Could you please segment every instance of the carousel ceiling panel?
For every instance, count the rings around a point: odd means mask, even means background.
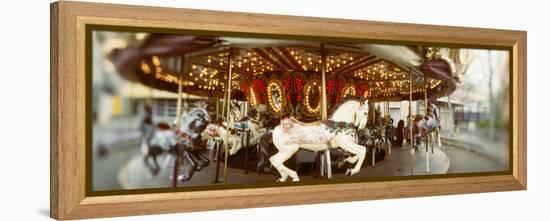
[[[321,56],[321,52],[320,48],[306,47],[287,47],[283,49],[289,53],[289,58],[295,62],[299,69],[297,70],[306,71],[311,71],[320,72],[322,63]],[[342,49],[333,51],[328,49],[325,50],[326,64],[325,70],[328,72],[334,72],[339,69],[343,68],[351,64],[360,56],[364,56],[366,53],[348,52],[344,52]]]
[[[140,45],[136,47],[114,48],[110,54],[111,59],[119,71],[124,74],[134,74],[137,67],[139,67],[142,60],[155,56],[163,58],[163,57],[180,56],[187,53],[211,47],[218,42],[214,37],[202,36],[174,35],[166,34],[151,34],[146,37]]]
[[[185,86],[185,91],[208,96],[223,96],[229,71],[229,55],[232,60],[232,87],[234,91],[243,92],[244,82],[252,80],[255,76],[264,76],[270,78],[282,78],[285,73],[300,73],[306,76],[318,76],[322,69],[322,52],[326,60],[325,70],[329,79],[341,79],[346,84],[354,85],[362,95],[374,99],[390,99],[394,100],[405,99],[412,92],[415,99],[421,98],[424,90],[437,94],[445,94],[454,89],[454,79],[442,78],[448,69],[443,62],[425,62],[418,66],[422,60],[421,56],[410,47],[404,46],[365,44],[358,45],[348,44],[324,44],[324,51],[321,51],[320,43],[263,39],[248,42],[243,38],[234,38],[168,35],[153,34],[143,39],[142,45],[113,50],[112,58],[118,70],[130,80],[139,82],[152,87],[177,93],[178,84]],[[430,76],[429,81],[425,82],[425,76]],[[410,89],[409,82],[413,82]]]

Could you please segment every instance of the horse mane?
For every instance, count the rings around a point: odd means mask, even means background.
[[[359,102],[363,101],[366,98],[359,96],[350,96],[343,99],[338,103],[334,105],[333,106],[330,111],[331,114],[330,114],[329,118],[332,118],[332,116],[340,106],[350,101],[354,101]]]

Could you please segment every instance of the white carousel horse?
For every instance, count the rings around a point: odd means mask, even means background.
[[[209,123],[211,124],[208,124],[204,132],[207,135],[213,138],[217,138],[221,139],[223,143],[227,143],[230,148],[229,151],[230,155],[232,155],[237,152],[232,149],[237,149],[237,150],[241,148],[241,141],[240,137],[234,134],[226,134],[229,133],[229,132],[225,125],[221,125],[213,123]]]
[[[266,109],[261,107],[255,108],[256,116],[251,116],[243,117],[238,106],[234,105],[231,110],[230,114],[230,118],[229,122],[235,122],[235,125],[245,125],[250,131],[250,137],[248,142],[248,146],[255,146],[259,141],[266,129],[262,127],[260,123],[262,114]],[[230,134],[228,140],[230,145],[229,154],[232,155],[236,154],[242,147],[241,137],[234,134]],[[221,127],[211,128],[218,130],[218,134],[223,134],[222,137],[225,143],[227,141],[225,137],[225,129]]]
[[[293,181],[300,181],[296,171],[290,169],[284,165],[284,162],[297,152],[301,148],[315,152],[326,150],[332,147],[338,147],[352,154],[346,161],[353,164],[355,163],[355,168],[346,170],[346,175],[353,175],[359,172],[364,160],[366,151],[365,147],[357,143],[356,131],[358,127],[364,126],[366,122],[368,107],[366,101],[349,100],[342,103],[334,113],[329,121],[309,123],[308,124],[300,122],[291,117],[287,117],[281,120],[281,124],[272,131],[273,142],[278,152],[269,159],[271,163],[277,170],[281,176],[277,181],[284,182],[290,176]]]

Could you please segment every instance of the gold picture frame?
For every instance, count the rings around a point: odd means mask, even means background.
[[[56,2],[51,4],[51,68],[50,72],[51,100],[51,131],[50,156],[51,186],[50,199],[51,217],[58,219],[69,219],[166,213],[303,204],[394,198],[502,191],[523,190],[527,189],[527,52],[527,33],[523,31],[457,27],[334,19],[184,9],[72,2]],[[510,100],[511,173],[478,176],[474,174],[466,176],[439,178],[424,177],[417,179],[388,181],[374,180],[370,182],[336,183],[317,185],[276,186],[255,188],[204,190],[181,192],[176,191],[118,195],[87,195],[87,173],[86,161],[90,155],[86,148],[86,137],[91,131],[86,129],[88,101],[86,97],[90,89],[86,84],[92,80],[86,73],[86,29],[88,25],[124,27],[129,30],[136,28],[152,28],[165,31],[190,30],[201,32],[252,33],[259,36],[290,36],[309,39],[342,39],[346,41],[365,39],[375,42],[404,42],[424,45],[429,43],[450,46],[474,46],[478,48],[498,48],[510,51]]]

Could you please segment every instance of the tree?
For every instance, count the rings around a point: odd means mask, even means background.
[[[493,85],[494,71],[493,66],[492,51],[488,50],[488,81],[488,86],[489,114],[489,133],[488,135],[489,139],[495,139],[495,120],[496,122],[495,100],[493,96]]]

